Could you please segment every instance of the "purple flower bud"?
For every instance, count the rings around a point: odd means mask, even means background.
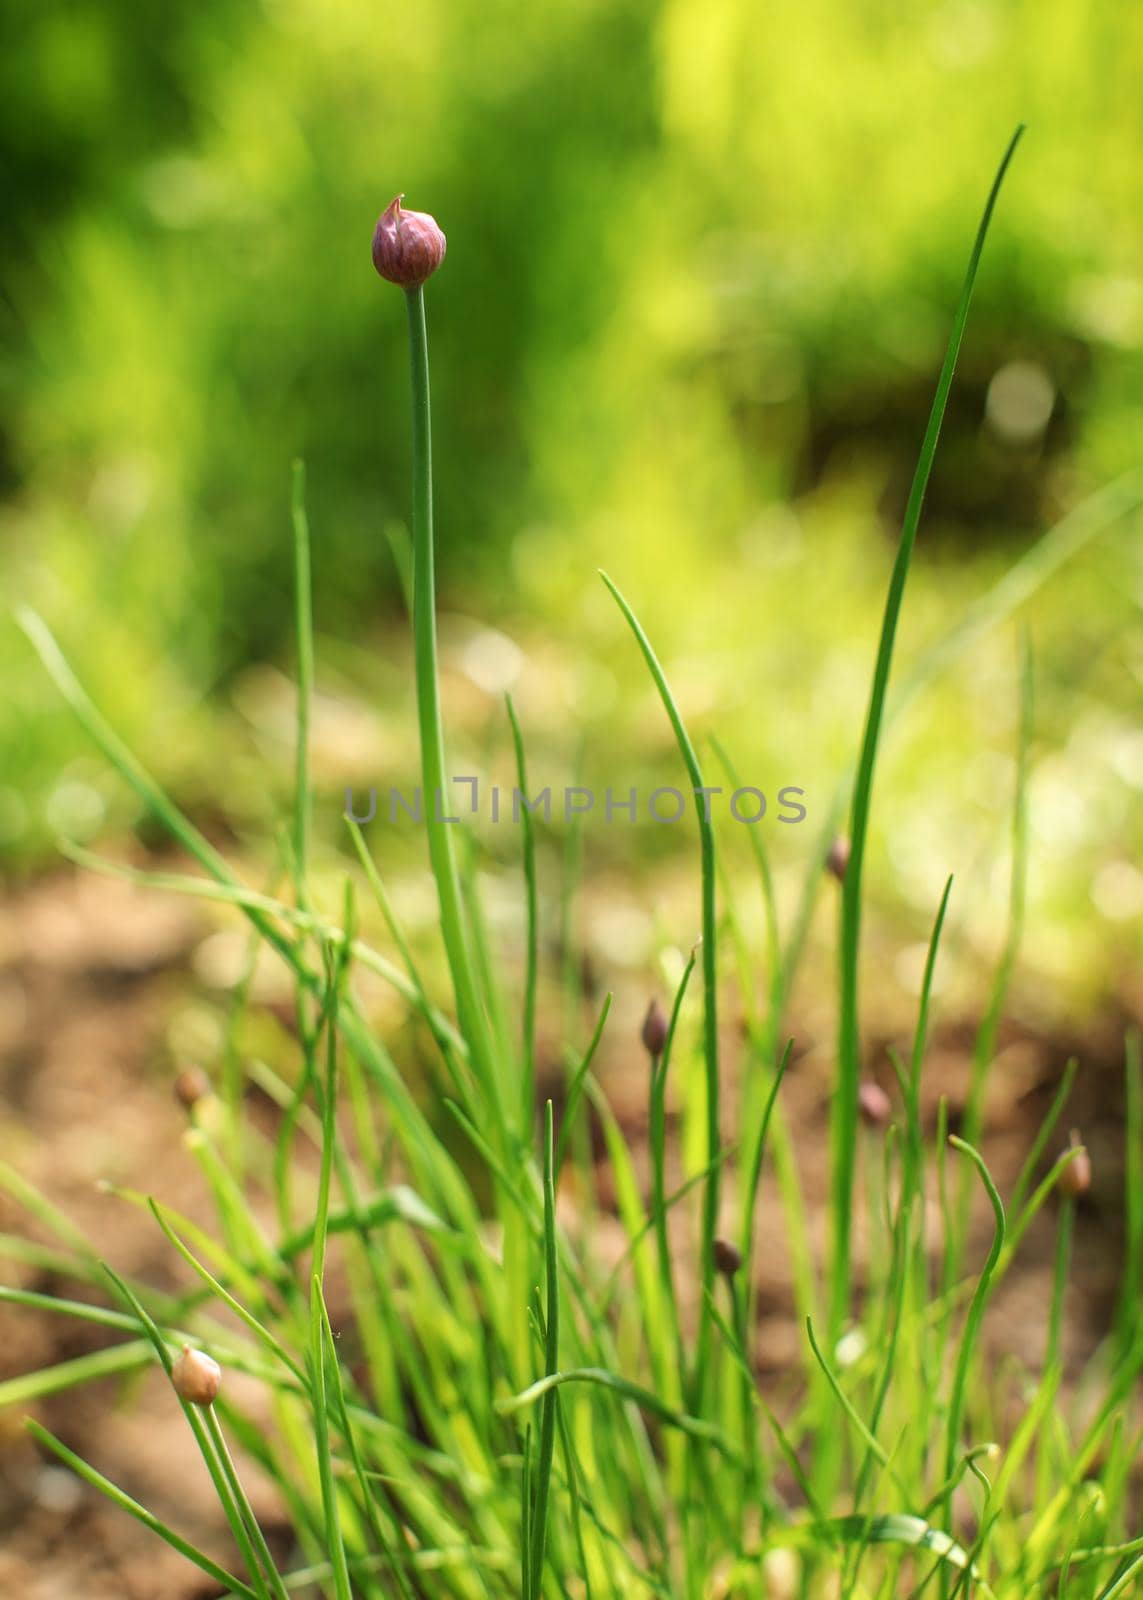
[[[844,837],[838,837],[831,843],[826,859],[826,868],[839,882],[843,881],[849,861],[851,852],[851,845],[849,839]]]
[[[668,1028],[667,1019],[657,999],[653,999],[649,1006],[642,1026],[641,1035],[642,1043],[650,1056],[657,1059],[662,1053],[666,1043]]]
[[[1071,1148],[1077,1152],[1060,1174],[1059,1185],[1061,1192],[1069,1198],[1077,1199],[1089,1190],[1092,1179],[1092,1164],[1087,1150],[1082,1144],[1077,1130],[1071,1130]]]
[[[446,237],[431,215],[401,209],[402,196],[398,194],[378,219],[372,239],[372,258],[376,271],[386,280],[408,289],[420,286],[437,270],[446,255]]]
[[[727,1277],[734,1277],[741,1268],[743,1263],[742,1255],[736,1244],[717,1236],[712,1242],[712,1255],[716,1270]]]
[[[860,1084],[858,1094],[858,1109],[864,1123],[869,1127],[882,1128],[888,1125],[892,1114],[892,1105],[887,1093],[873,1080],[865,1080]]]

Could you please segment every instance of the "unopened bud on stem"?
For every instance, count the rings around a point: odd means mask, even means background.
[[[195,1110],[199,1103],[211,1094],[211,1083],[205,1072],[199,1066],[188,1066],[179,1071],[174,1083],[175,1097],[186,1111],[191,1112]]]
[[[1076,1152],[1060,1174],[1059,1185],[1061,1192],[1066,1196],[1073,1199],[1079,1198],[1089,1190],[1092,1179],[1092,1164],[1086,1148],[1082,1145],[1078,1130],[1073,1129],[1070,1136],[1072,1149]]]
[[[428,214],[401,209],[402,196],[398,194],[378,219],[372,239],[372,258],[376,271],[387,280],[409,290],[420,286],[438,269],[446,254],[446,237],[434,219]]]
[[[182,1400],[195,1405],[205,1407],[211,1405],[220,1391],[222,1375],[220,1366],[209,1356],[184,1344],[181,1352],[172,1365],[171,1378],[174,1388]]]
[[[892,1117],[892,1104],[887,1094],[875,1081],[866,1079],[860,1084],[858,1092],[858,1109],[864,1123],[871,1128],[883,1128],[887,1126]]]
[[[826,869],[840,882],[844,880],[851,853],[851,844],[848,838],[840,836],[833,840],[829,848],[826,859]]]
[[[665,1047],[668,1031],[667,1019],[657,999],[653,999],[648,1008],[641,1030],[641,1040],[649,1055],[656,1060],[661,1055]]]
[[[735,1276],[742,1267],[743,1257],[738,1247],[728,1240],[717,1236],[712,1242],[712,1253],[714,1265],[718,1272],[729,1278]]]

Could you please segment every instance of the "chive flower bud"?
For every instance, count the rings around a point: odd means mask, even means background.
[[[184,1344],[181,1352],[172,1365],[171,1378],[174,1388],[181,1399],[194,1405],[206,1407],[211,1405],[220,1391],[222,1375],[221,1367],[211,1357]]]
[[[438,269],[446,253],[446,237],[434,219],[428,214],[402,209],[403,195],[397,195],[378,219],[372,238],[372,260],[377,273],[388,281],[407,289],[419,287]]]
[[[712,1242],[712,1254],[715,1267],[718,1272],[729,1278],[735,1276],[742,1267],[743,1259],[741,1252],[732,1242],[723,1238],[715,1238]]]
[[[844,880],[851,853],[851,844],[849,839],[843,836],[839,836],[833,840],[827,853],[825,864],[827,870],[840,882]]]
[[[884,1128],[891,1121],[892,1105],[888,1095],[875,1081],[866,1079],[860,1084],[858,1092],[858,1110],[865,1125],[872,1128]]]
[[[657,999],[652,999],[643,1022],[641,1032],[641,1040],[648,1053],[653,1059],[657,1059],[662,1053],[665,1047],[668,1031],[667,1019]]]
[[[175,1079],[173,1088],[175,1097],[179,1103],[188,1113],[193,1112],[201,1101],[211,1094],[211,1083],[205,1072],[199,1066],[189,1066],[180,1070]]]
[[[1082,1145],[1078,1131],[1071,1130],[1071,1148],[1077,1152],[1063,1169],[1059,1178],[1059,1186],[1062,1193],[1069,1198],[1077,1199],[1089,1190],[1092,1179],[1092,1164],[1086,1148]]]

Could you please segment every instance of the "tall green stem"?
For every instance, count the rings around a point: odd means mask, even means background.
[[[841,914],[838,1079],[832,1118],[833,1229],[829,1334],[835,1341],[849,1310],[851,1275],[850,1243],[860,1061],[858,977],[862,905],[862,876],[875,766],[898,621],[922,509],[966,323],[982,251],[1002,182],[1024,128],[1019,126],[1001,162],[985,206],[969,262],[912,483],[886,603],[853,798],[851,826],[851,853],[844,877]]]
[[[293,464],[292,504],[295,568],[295,612],[298,694],[296,726],[295,779],[294,866],[299,904],[304,906],[309,856],[310,815],[309,734],[314,675],[311,567],[309,529],[305,500],[305,466],[300,460]]]
[[[476,982],[465,922],[450,823],[445,823],[449,805],[438,681],[432,489],[431,419],[428,346],[422,286],[406,290],[412,387],[413,498],[413,615],[416,691],[422,766],[423,800],[432,869],[436,883],[442,928],[461,1028],[470,1048],[473,1067],[503,1127],[501,1088],[486,1017]]]
[[[704,991],[703,1049],[705,1072],[707,1140],[707,1177],[704,1192],[701,1245],[702,1287],[690,1396],[692,1408],[699,1415],[709,1376],[709,1356],[712,1333],[711,1309],[715,1276],[713,1244],[718,1225],[720,1186],[720,1093],[717,1003],[717,928],[715,844],[709,796],[720,791],[707,789],[698,759],[661,666],[647,636],[628,603],[606,572],[600,575],[619,606],[640,647],[673,730],[694,793],[700,839],[702,907],[702,967]]]

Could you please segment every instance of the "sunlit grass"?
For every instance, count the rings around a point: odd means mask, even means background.
[[[112,1348],[0,1385],[0,1404],[24,1406],[103,1374],[170,1366],[184,1342],[265,1384],[272,1424],[263,1429],[224,1388],[213,1405],[182,1403],[233,1538],[233,1558],[224,1568],[33,1421],[37,1443],[234,1594],[266,1600],[438,1595],[452,1600],[659,1595],[687,1600],[939,1594],[1103,1600],[1126,1593],[1143,1559],[1132,1516],[1143,1334],[1138,1324],[1140,1196],[1127,1196],[1129,1263],[1118,1322],[1085,1376],[1084,1403],[1064,1387],[1058,1330],[1069,1259],[1078,1146],[1040,1169],[1074,1074],[1069,1073],[1011,1194],[1001,1196],[977,1141],[948,1135],[946,1103],[931,1141],[920,1123],[920,1090],[949,884],[936,904],[911,1059],[897,1063],[903,1118],[859,1143],[859,948],[863,849],[881,735],[897,702],[1011,609],[1050,570],[1053,546],[1043,546],[918,665],[893,700],[889,671],[907,572],[995,189],[975,247],[908,510],[856,769],[842,775],[832,825],[852,803],[854,853],[844,879],[832,1168],[833,1249],[823,1261],[812,1251],[782,1088],[790,1057],[784,1026],[830,832],[812,854],[795,918],[783,929],[765,850],[755,852],[758,886],[720,870],[715,829],[698,801],[699,945],[680,974],[661,1049],[630,1040],[633,1070],[645,1073],[651,1165],[649,1186],[592,1066],[610,1002],[582,1054],[569,1039],[561,1108],[534,1103],[539,943],[536,839],[524,829],[520,882],[527,932],[522,976],[503,960],[480,910],[476,869],[432,804],[447,777],[435,626],[427,344],[422,290],[409,294],[414,413],[413,626],[428,845],[457,1017],[447,1016],[422,975],[361,830],[351,828],[359,866],[331,910],[311,882],[309,735],[313,676],[309,533],[298,475],[293,504],[299,692],[295,797],[281,865],[291,897],[253,891],[119,739],[35,616],[24,623],[54,681],[102,753],[203,876],[150,875],[152,882],[217,900],[241,915],[293,977],[298,1047],[287,1079],[263,1064],[256,1080],[282,1114],[254,1119],[241,1080],[191,1106],[188,1144],[215,1207],[215,1229],[197,1228],[154,1196],[120,1195],[152,1218],[194,1287],[166,1296],[101,1266],[98,1246],[4,1166],[0,1183],[55,1241],[15,1251],[17,1260],[47,1261],[110,1305],[0,1289],[0,1300],[86,1321],[127,1337]],[[985,1373],[980,1339],[989,1305],[1029,1225],[1063,1192],[1044,1366],[1003,1379]],[[753,1255],[761,1231],[790,1237],[803,1356],[776,1397],[758,1385]],[[743,931],[739,902],[755,892],[766,902],[768,981],[744,986],[743,1113],[728,1139],[719,1090],[731,1067],[717,1003],[730,989],[728,949],[747,975],[759,959]],[[700,752],[636,609],[607,581],[648,669],[690,784],[704,786]],[[392,1045],[369,1024],[357,979],[367,970],[399,995],[435,1077],[408,1071],[409,1035]],[[582,1131],[590,1108],[603,1138],[625,1251],[609,1264],[593,1231],[601,1174]],[[282,1561],[253,1514],[241,1476],[249,1460],[276,1485],[294,1546]],[[986,1256],[971,1261],[955,1191],[962,1166],[988,1195],[995,1227]],[[686,1070],[683,1183],[668,1193],[667,1074]],[[1137,1041],[1128,1046],[1128,1182],[1138,1187],[1143,1097]],[[363,891],[377,898],[397,959],[359,935],[356,902]],[[864,1176],[870,1258],[858,1290],[849,1247]],[[527,722],[510,703],[504,731],[523,787]],[[701,972],[701,1046],[695,1052],[680,1029]],[[779,1179],[779,1211],[759,1211],[759,1178],[770,1160]],[[333,1326],[326,1289],[335,1276],[351,1310]],[[995,1049],[986,1017],[977,1069],[983,1081]],[[935,1252],[925,1214],[936,1203],[944,1220]]]

